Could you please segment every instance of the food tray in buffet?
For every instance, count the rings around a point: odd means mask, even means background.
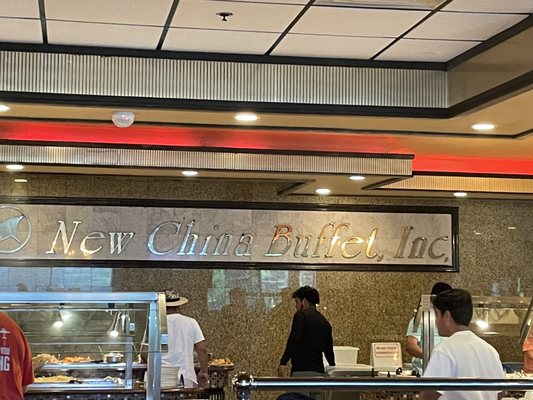
[[[69,387],[78,389],[88,388],[123,388],[124,384],[124,380],[120,378],[110,377],[102,378],[104,379],[96,378],[82,379],[71,376],[63,375],[55,375],[57,376],[41,377],[35,377],[35,383],[29,385],[29,390],[42,389],[65,388]]]
[[[165,294],[149,292],[14,292],[0,294],[0,312],[8,314],[24,331],[33,353],[37,355],[33,360],[37,380],[30,387],[30,392],[46,395],[53,393],[64,393],[99,391],[117,392],[134,389],[136,381],[142,379],[144,370],[152,368],[162,350],[161,345],[166,337]],[[154,399],[159,400],[159,394],[155,391],[158,375],[152,373],[147,391]],[[138,352],[144,340],[148,343],[147,354],[156,356],[149,356],[147,364],[140,363]]]
[[[81,370],[90,369],[108,369],[123,370],[128,366],[125,362],[108,362],[104,356],[104,360],[100,359],[93,359],[87,356],[70,356],[59,358],[53,355],[44,353],[46,354],[39,354],[32,358],[34,365],[38,364],[42,365],[38,369],[39,372],[62,370],[73,370],[77,369]],[[132,369],[146,369],[147,365],[144,363],[132,363]]]
[[[39,370],[42,371],[63,370],[86,369],[111,369],[122,370],[126,368],[126,363],[123,362],[119,363],[105,363],[101,361],[87,361],[89,362],[71,363],[64,363],[46,364]],[[147,364],[143,363],[132,363],[132,369],[147,369]]]

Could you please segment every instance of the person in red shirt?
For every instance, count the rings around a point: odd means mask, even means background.
[[[533,373],[533,336],[531,336],[526,339],[522,349],[524,357],[523,364],[523,370],[524,372],[529,374]]]
[[[23,400],[25,391],[28,385],[34,382],[34,375],[33,371],[31,350],[23,332],[17,324],[5,314],[0,313],[0,400]]]

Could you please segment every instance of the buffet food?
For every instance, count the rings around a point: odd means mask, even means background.
[[[59,359],[56,356],[46,353],[36,355],[32,359],[34,363],[39,363],[46,364],[44,363],[57,364],[67,364],[85,362],[90,362],[92,361],[90,357],[78,356],[69,356]]]
[[[71,356],[69,357],[64,357],[61,361],[60,359],[59,363],[74,363],[87,362],[91,362],[91,358],[90,357],[76,356]]]
[[[35,377],[35,383],[67,383],[71,381],[76,380],[76,378],[63,375],[55,375],[57,376],[39,377]]]
[[[50,354],[44,353],[33,357],[32,359],[33,363],[41,364],[50,363],[58,363],[58,359],[54,356]]]
[[[233,365],[232,361],[228,358],[219,358],[211,360],[210,365],[215,366],[224,366]]]

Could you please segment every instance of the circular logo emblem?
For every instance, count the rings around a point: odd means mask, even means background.
[[[0,205],[0,253],[5,254],[15,253],[23,248],[29,241],[31,234],[31,223],[28,217],[20,208],[8,205]]]

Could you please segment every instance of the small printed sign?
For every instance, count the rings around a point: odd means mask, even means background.
[[[372,343],[372,355],[371,353],[372,364],[376,370],[392,371],[402,366],[402,360],[401,347],[400,343],[394,342],[386,342],[382,343]]]

